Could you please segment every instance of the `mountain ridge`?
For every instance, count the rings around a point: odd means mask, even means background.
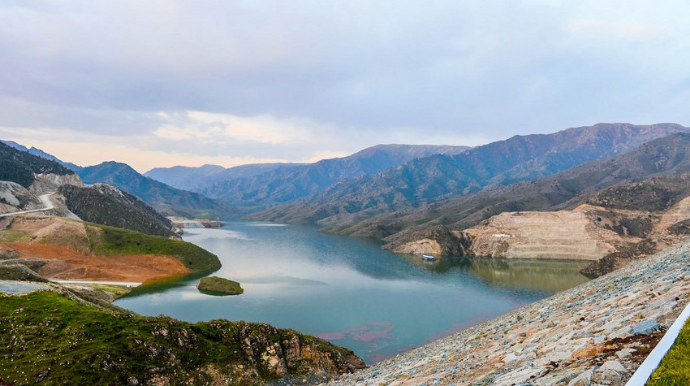
[[[234,216],[235,211],[230,205],[210,199],[201,194],[177,189],[142,175],[125,163],[109,161],[97,165],[86,167],[79,171],[80,176],[87,184],[102,183],[114,186],[139,198],[165,215],[175,215],[187,217],[199,217],[216,219]]]
[[[472,227],[493,216],[506,212],[533,211],[549,211],[574,208],[583,203],[601,204],[603,199],[595,197],[610,188],[622,183],[668,175],[682,174],[690,171],[690,133],[678,133],[654,140],[630,152],[606,159],[593,161],[535,181],[525,181],[500,188],[484,191],[473,195],[455,198],[403,213],[389,214],[359,222],[340,218],[341,226],[335,220],[324,231],[355,236],[379,237],[389,244],[387,248],[394,249],[398,246],[417,238],[427,229],[440,225],[459,231]]]
[[[469,149],[463,146],[423,145],[377,145],[363,150],[346,157],[322,160],[312,164],[285,166],[281,166],[268,172],[256,175],[250,178],[241,178],[219,182],[209,186],[201,187],[198,191],[210,197],[224,200],[238,207],[243,208],[246,213],[297,200],[317,193],[339,181],[379,172],[387,168],[407,162],[412,159],[441,153],[450,154],[461,153]]]
[[[639,125],[625,124],[599,124],[592,126],[567,129],[556,133],[519,136],[473,148],[464,153],[452,156],[437,155],[408,162],[356,180],[342,182],[331,186],[322,192],[298,203],[288,204],[253,214],[249,218],[268,221],[317,223],[327,225],[345,217],[363,219],[402,210],[410,210],[454,197],[471,195],[486,190],[525,180],[532,180],[572,168],[587,161],[609,157],[635,148],[650,140],[677,132],[690,132],[689,128],[674,124]]]
[[[161,215],[152,208],[134,196],[109,185],[101,184],[95,184],[90,186],[80,187],[72,185],[61,185],[56,193],[62,196],[68,209],[84,221],[120,228],[132,230],[149,235],[176,238],[178,237],[170,220]]]

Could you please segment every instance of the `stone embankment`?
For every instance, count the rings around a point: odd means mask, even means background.
[[[389,386],[436,385],[562,385],[573,386],[596,385],[623,385],[660,339],[666,329],[681,312],[690,299],[690,242],[684,242],[650,257],[633,263],[622,269],[452,336],[382,362],[362,371],[333,381],[328,385],[385,385]]]

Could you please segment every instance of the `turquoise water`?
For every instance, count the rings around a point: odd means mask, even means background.
[[[197,278],[138,289],[129,296],[118,300],[116,304],[144,315],[166,314],[179,319],[193,322],[220,318],[269,323],[277,327],[290,328],[327,339],[336,344],[350,348],[367,362],[372,363],[474,325],[588,280],[577,272],[588,263],[567,261],[452,258],[432,263],[422,262],[420,257],[401,257],[383,250],[377,244],[355,239],[319,233],[310,228],[239,222],[227,224],[223,229],[188,229],[184,238],[218,255],[224,267],[213,275],[239,281],[246,292],[239,296],[218,297],[201,294],[195,287]]]

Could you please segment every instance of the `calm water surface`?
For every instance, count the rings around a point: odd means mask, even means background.
[[[269,323],[277,327],[290,328],[322,337],[336,344],[350,348],[367,362],[372,363],[474,325],[588,280],[577,272],[588,263],[571,261],[484,259],[453,258],[431,263],[422,262],[419,257],[401,257],[385,251],[377,244],[355,239],[319,233],[310,228],[256,223],[228,223],[223,229],[186,229],[185,239],[218,255],[224,265],[215,275],[239,281],[246,292],[239,296],[217,297],[199,293],[195,286],[198,280],[191,279],[140,288],[127,297],[118,300],[116,304],[144,315],[166,314],[179,319],[193,322],[220,318]]]

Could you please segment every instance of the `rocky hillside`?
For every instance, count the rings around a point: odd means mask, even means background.
[[[42,202],[33,194],[27,189],[17,183],[6,181],[0,181],[0,214],[5,213],[10,213],[25,210],[31,210],[43,208]]]
[[[505,212],[538,211],[550,211],[574,208],[586,202],[588,197],[602,189],[636,180],[642,180],[658,176],[681,174],[690,171],[690,134],[675,134],[671,136],[652,141],[630,152],[608,159],[586,163],[580,166],[534,181],[523,182],[497,189],[488,190],[472,195],[452,199],[426,206],[420,209],[400,213],[380,215],[372,219],[361,219],[354,216],[335,216],[327,222],[322,221],[328,231],[360,236],[372,236],[383,238],[394,251],[400,246],[420,238],[419,232],[441,225],[455,231],[460,231],[476,226],[483,221]]]
[[[35,181],[35,175],[40,174],[48,175],[49,174],[61,176],[68,175],[74,175],[74,172],[55,162],[20,151],[0,142],[0,181],[8,181],[16,183],[28,189]]]
[[[393,145],[380,145],[365,149],[348,157],[323,160],[312,164],[300,165],[284,165],[263,173],[240,178],[224,178],[221,182],[212,177],[209,183],[202,184],[199,191],[210,197],[222,199],[247,211],[262,209],[308,197],[342,181],[377,173],[393,166],[399,165],[414,159],[427,157],[434,154],[457,154],[466,151],[467,147],[457,146]]]
[[[125,385],[231,385],[241,386],[263,385],[270,381],[284,379],[320,381],[364,367],[364,363],[349,350],[335,346],[325,341],[290,330],[277,329],[265,324],[217,320],[192,324],[165,317],[143,317],[113,307],[104,309],[57,285],[33,285],[40,290],[24,295],[0,295],[0,384],[17,386],[42,384]]]
[[[428,206],[433,203],[457,197],[472,195],[479,192],[525,180],[535,180],[579,165],[592,160],[597,160],[618,155],[634,149],[651,140],[679,132],[688,132],[690,129],[674,124],[662,124],[645,126],[626,124],[599,124],[594,126],[569,129],[554,134],[519,136],[478,147],[457,155],[438,155],[419,159],[366,176],[334,185],[303,203],[291,204],[253,215],[254,219],[288,222],[319,222],[323,224],[362,221],[382,214]]]
[[[84,221],[137,231],[145,234],[157,236],[172,237],[176,236],[172,224],[169,220],[135,197],[116,188],[102,184],[96,184],[91,186],[81,187],[70,185],[64,185],[59,188],[57,193],[62,196],[68,209]]]
[[[67,184],[82,186],[82,182],[76,174],[55,162],[6,145],[4,142],[0,141],[0,214],[4,214],[25,211],[35,211],[50,207],[49,213],[64,216],[69,214],[67,208],[58,201],[52,201],[48,196],[40,197],[45,194],[55,192],[59,186]]]
[[[377,364],[367,369],[331,382],[330,386],[361,385],[419,386],[424,385],[486,385],[505,386],[518,385],[555,386],[624,385],[690,300],[690,244],[684,243],[608,275],[581,285],[459,333]]]
[[[84,182],[89,184],[102,183],[114,186],[121,190],[137,197],[164,215],[174,215],[193,218],[211,218],[215,219],[231,217],[237,213],[230,205],[206,197],[201,194],[173,188],[165,184],[144,176],[140,174],[126,164],[114,162],[106,162],[98,165],[84,168],[78,172]]]

